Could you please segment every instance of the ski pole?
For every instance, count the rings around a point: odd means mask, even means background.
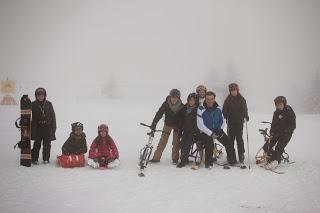
[[[247,145],[248,155],[248,162],[249,170],[251,168],[250,159],[249,149],[249,145],[248,132],[247,121],[245,118],[246,132]]]

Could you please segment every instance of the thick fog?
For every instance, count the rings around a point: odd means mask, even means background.
[[[239,83],[241,92],[247,100],[250,111],[261,111],[270,112],[274,109],[273,100],[278,94],[286,96],[290,105],[299,112],[311,112],[320,96],[315,91],[320,75],[320,0],[223,0],[219,1],[199,0],[163,0],[159,1],[145,0],[117,0],[111,1],[85,0],[30,0],[26,1],[8,0],[0,0],[0,64],[1,80],[8,78],[16,82],[16,98],[25,93],[33,94],[36,87],[41,86],[47,88],[49,97],[53,100],[80,98],[88,99],[99,98],[134,98],[162,102],[171,88],[179,88],[182,92],[182,99],[186,100],[188,93],[194,91],[197,84],[204,84],[211,90],[217,91],[219,103],[223,101],[227,92],[227,85],[232,82]]]

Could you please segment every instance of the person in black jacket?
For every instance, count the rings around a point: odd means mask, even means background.
[[[229,91],[230,93],[226,99],[223,105],[223,113],[225,120],[226,118],[227,126],[227,131],[231,145],[231,146],[235,146],[234,145],[235,138],[237,142],[237,146],[239,162],[242,164],[244,160],[244,155],[245,151],[243,137],[243,126],[244,120],[249,121],[248,111],[246,101],[244,97],[239,93],[239,86],[235,83],[231,83],[229,86]]]
[[[180,130],[179,136],[180,134],[182,136],[181,141],[181,151],[180,162],[177,166],[178,168],[182,168],[183,167],[187,164],[190,150],[191,146],[194,142],[196,142],[199,137],[200,132],[197,126],[197,108],[199,103],[197,94],[195,93],[191,93],[190,95],[189,93],[187,100],[187,104],[185,104],[181,111],[181,119],[180,123],[181,123],[179,130]]]
[[[164,113],[165,116],[163,130],[160,140],[152,159],[149,161],[155,163],[160,161],[163,151],[165,148],[168,141],[169,136],[172,130],[173,130],[172,153],[172,160],[175,165],[178,161],[179,157],[179,151],[180,147],[179,146],[178,129],[180,117],[180,110],[184,107],[180,99],[180,91],[177,89],[172,89],[166,99],[161,106],[157,112],[152,122],[151,127],[152,130],[155,130],[158,122],[162,117]]]
[[[71,125],[72,127],[72,132],[71,132],[69,137],[62,147],[62,153],[65,155],[69,155],[74,154],[78,155],[81,154],[85,154],[87,151],[86,135],[85,134],[83,131],[83,124],[79,122],[76,122]]]
[[[281,161],[281,157],[283,153],[285,148],[289,142],[296,127],[296,117],[294,112],[291,106],[287,105],[287,99],[283,96],[279,96],[274,99],[274,101],[276,108],[275,112],[274,112],[271,126],[270,133],[271,138],[270,143],[266,143],[262,149],[267,152],[269,157],[270,157],[268,161],[269,163],[266,167],[270,169],[276,168]],[[272,149],[275,145],[275,150]]]
[[[31,138],[34,142],[32,150],[32,164],[38,164],[39,152],[41,148],[41,144],[43,140],[43,154],[42,152],[43,161],[45,164],[49,163],[51,146],[51,141],[55,140],[56,124],[56,119],[54,110],[51,102],[46,99],[46,90],[43,88],[36,88],[35,94],[36,100],[32,104],[32,113],[31,134]]]

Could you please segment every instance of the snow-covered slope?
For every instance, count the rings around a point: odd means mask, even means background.
[[[295,163],[281,169],[286,172],[282,176],[262,169],[254,165],[254,155],[264,141],[257,129],[267,127],[259,122],[263,120],[272,120],[272,108],[269,115],[255,114],[250,114],[250,122],[248,123],[250,150],[251,170],[242,170],[235,168],[224,170],[216,165],[211,171],[203,168],[196,171],[192,170],[188,167],[179,169],[171,164],[171,143],[169,142],[160,163],[148,165],[145,178],[141,178],[137,176],[138,171],[137,166],[139,151],[147,141],[147,129],[139,125],[139,122],[150,123],[162,100],[149,101],[119,100],[85,101],[57,101],[53,102],[57,117],[57,141],[52,142],[51,163],[47,166],[42,164],[29,168],[19,167],[19,150],[13,150],[13,146],[19,139],[19,133],[14,126],[14,121],[19,115],[19,107],[10,107],[0,106],[0,136],[1,140],[0,159],[0,212],[124,212],[211,212],[311,212],[320,212],[320,170],[318,134],[320,127],[320,116],[302,115],[297,114],[297,129],[286,150]],[[121,167],[115,170],[94,170],[88,167],[69,169],[57,168],[54,162],[55,156],[61,153],[60,148],[70,133],[70,124],[75,121],[83,122],[89,146],[96,135],[98,123],[106,122],[109,126],[111,135],[117,143],[120,153]],[[154,142],[156,146],[160,135],[156,135]],[[157,127],[162,128],[162,120]]]

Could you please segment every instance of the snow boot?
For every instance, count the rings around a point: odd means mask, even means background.
[[[277,160],[275,160],[271,162],[266,165],[265,168],[269,170],[273,170],[277,168],[279,164]]]
[[[149,162],[154,163],[159,163],[160,161],[161,160],[152,159],[150,160],[149,161]]]
[[[88,160],[87,164],[92,167],[95,168],[99,168],[100,167],[99,162],[95,161],[92,159],[88,159]]]
[[[177,168],[181,168],[186,166],[186,162],[182,162],[184,161],[180,162],[177,166]]]
[[[120,164],[120,163],[119,159],[116,159],[108,163],[107,167],[113,169],[111,168],[115,168],[119,166]]]

